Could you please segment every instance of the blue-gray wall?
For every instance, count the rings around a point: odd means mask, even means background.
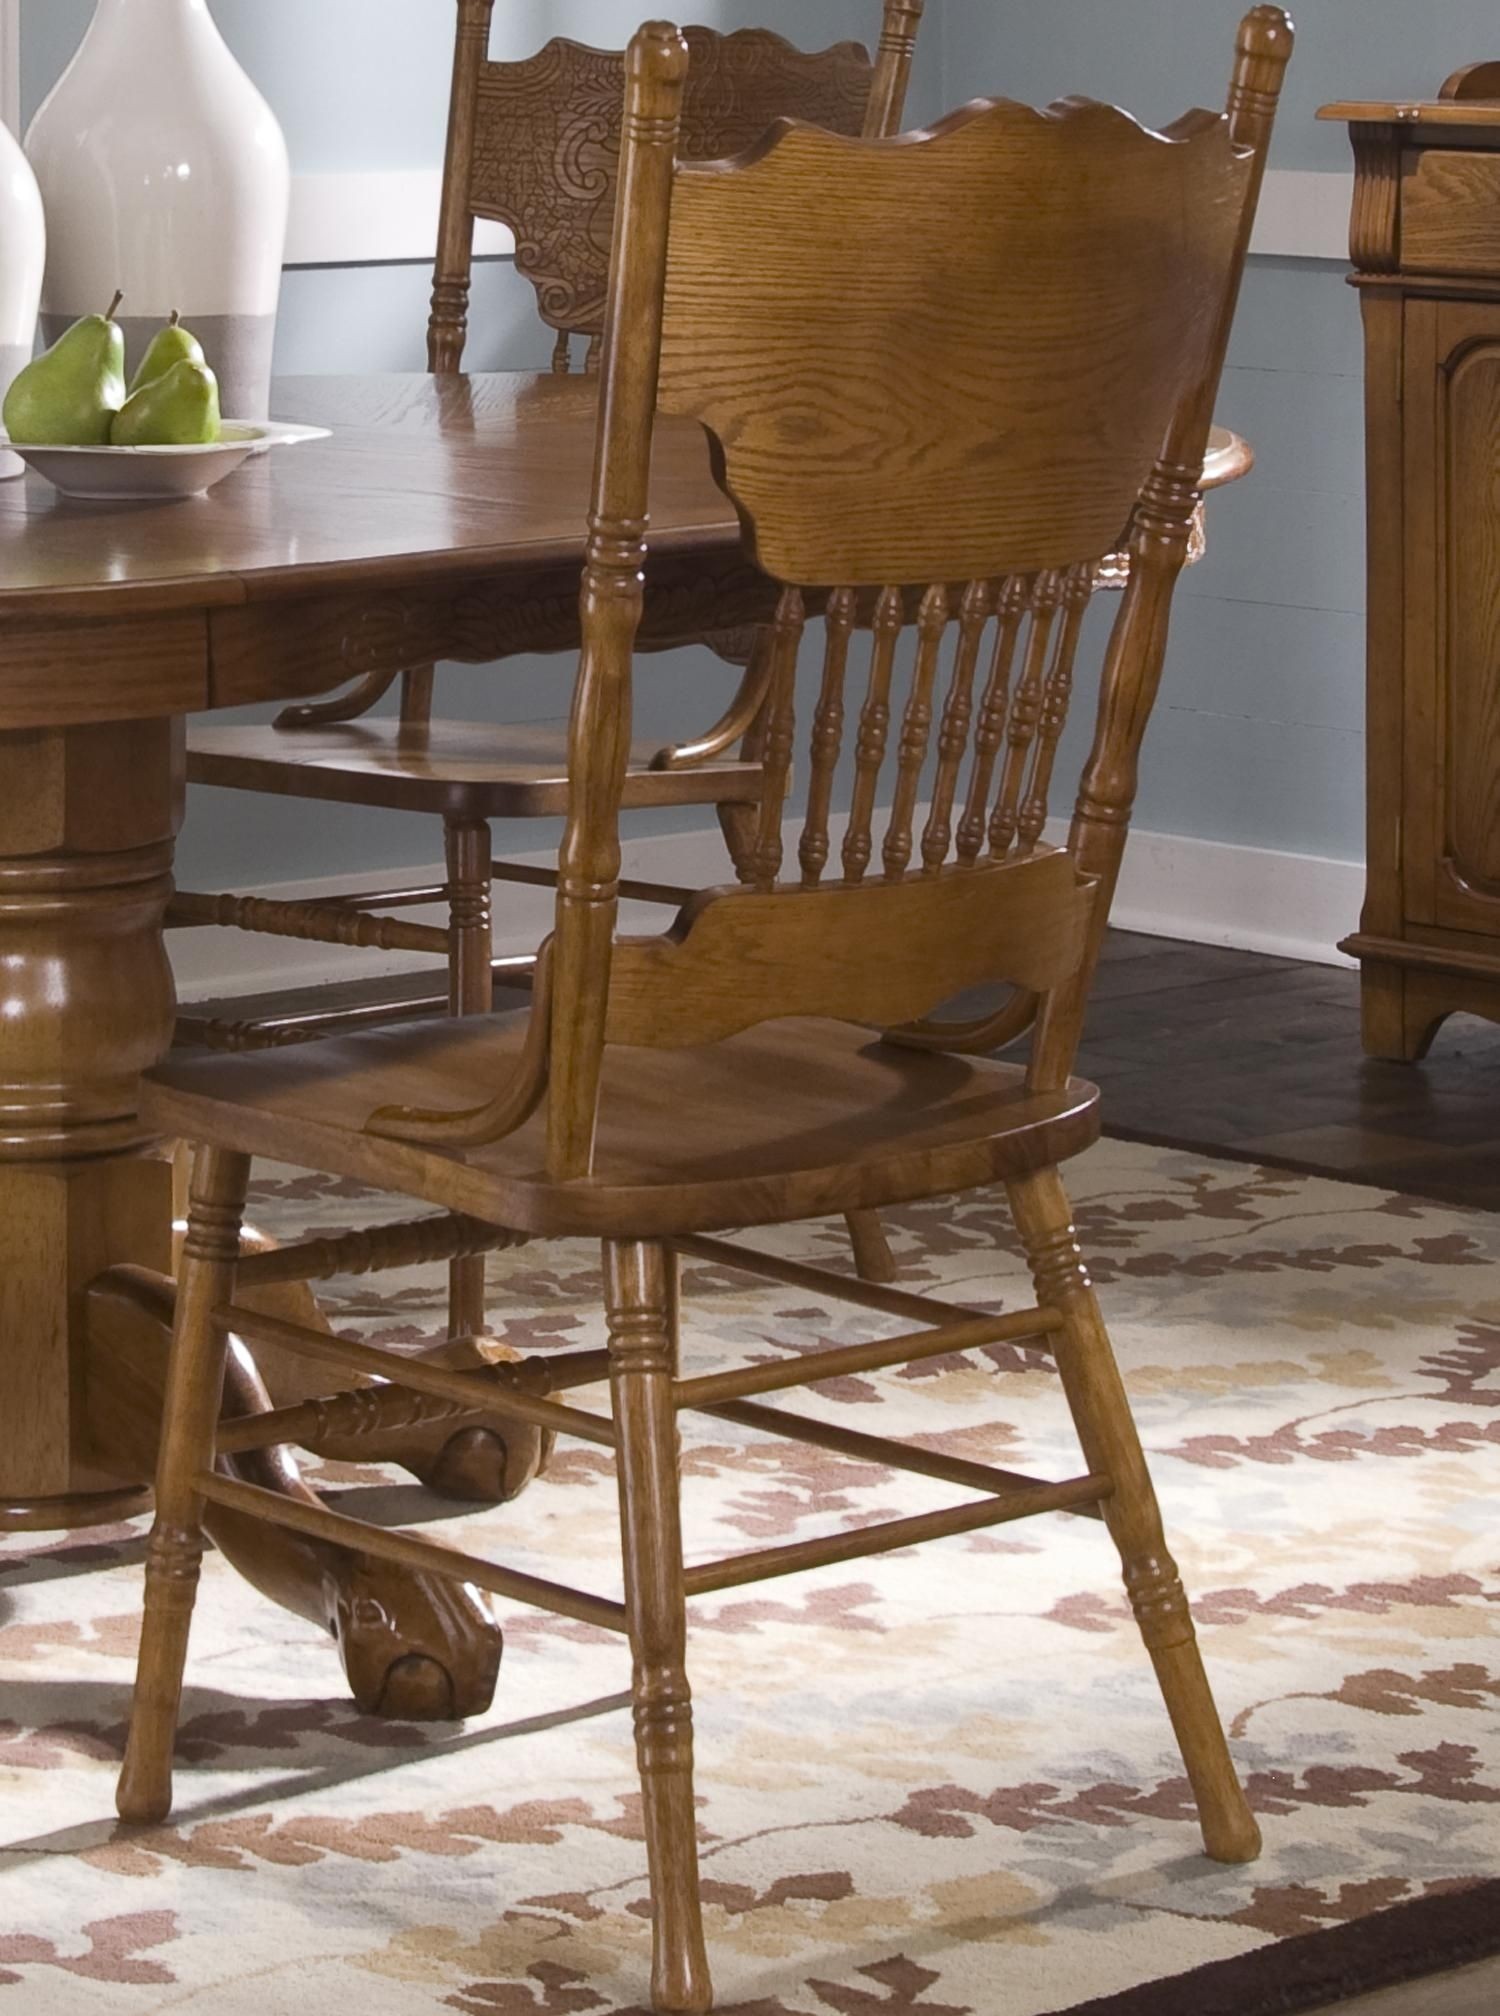
[[[1254,442],[1259,464],[1251,478],[1211,503],[1209,558],[1184,578],[1159,710],[1145,749],[1137,824],[1155,830],[1351,860],[1363,857],[1363,526],[1362,347],[1357,303],[1340,262],[1252,259],[1220,401],[1220,417]],[[944,97],[949,103],[991,88],[1037,104],[1074,91],[1113,99],[1158,124],[1195,102],[1216,102],[1240,6],[1225,0],[940,0]],[[1316,121],[1317,106],[1339,97],[1430,96],[1453,68],[1500,52],[1500,14],[1492,0],[1289,0],[1299,30],[1272,161],[1278,169],[1341,170],[1350,164],[1346,130]]]
[[[1144,776],[1138,823],[1149,828],[1355,860],[1362,851],[1362,464],[1359,318],[1340,263],[1261,258],[1251,265],[1220,414],[1254,440],[1260,460],[1254,477],[1212,504],[1210,558],[1187,578]],[[433,166],[441,159],[452,0],[215,0],[215,18],[282,118],[299,172]],[[1040,101],[1074,90],[1115,99],[1154,122],[1221,91],[1237,7],[1234,0],[932,0],[911,108],[919,118],[983,91]],[[1338,169],[1347,163],[1345,135],[1314,121],[1317,104],[1336,95],[1427,94],[1459,63],[1500,53],[1495,0],[1303,0],[1298,47],[1275,157],[1278,167]],[[423,822],[277,805],[274,821],[255,800],[195,795],[183,856],[187,876],[257,882],[434,859],[433,834]],[[422,265],[303,270],[287,275],[277,360],[284,372],[421,368],[428,276]],[[502,261],[489,263],[478,278],[472,359],[476,366],[538,365],[547,351],[525,288]],[[646,9],[627,0],[501,0],[495,53],[522,54],[554,32],[617,43]],[[699,0],[691,15],[725,26],[764,20],[807,44],[870,31],[879,0]],[[460,672],[444,691],[453,710],[542,715],[565,707],[566,667],[555,660],[494,675]],[[90,14],[92,0],[23,0],[23,87],[28,111],[60,71]],[[723,690],[723,675],[694,653],[657,664],[643,686],[645,715],[680,727]]]

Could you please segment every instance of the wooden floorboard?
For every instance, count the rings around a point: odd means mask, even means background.
[[[1411,1066],[1364,1058],[1360,1049],[1358,975],[1350,969],[1305,965],[1249,953],[1118,933],[1111,935],[1092,1004],[1078,1068],[1102,1087],[1106,1126],[1111,1133],[1277,1163],[1486,1208],[1500,1208],[1500,1028],[1471,1017],[1455,1016],[1442,1028],[1425,1062]]]
[[[1341,2016],[1496,2016],[1500,2009],[1500,1960],[1493,1960],[1334,2004]]]

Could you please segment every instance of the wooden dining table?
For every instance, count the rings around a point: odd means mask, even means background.
[[[483,665],[573,646],[594,437],[594,381],[503,372],[481,376],[402,375],[286,380],[275,388],[276,416],[331,428],[330,438],[259,455],[206,497],[158,505],[70,502],[35,475],[0,486],[0,1532],[113,1526],[147,1508],[172,1303],[172,1190],[169,1152],[139,1124],[138,1081],[171,1044],[176,1003],[164,922],[184,805],[184,721],[193,712],[318,694],[365,673],[451,659]],[[499,1659],[499,1628],[484,1596],[221,1513],[212,1529],[217,1546],[262,1590],[335,1634],[357,1699],[384,1714],[472,1713],[486,1707]],[[736,515],[713,481],[701,429],[665,420],[656,444],[644,644],[661,646],[765,619],[776,592],[743,558]],[[276,1371],[238,1351],[230,1388],[293,1405]],[[1228,482],[1250,465],[1243,443],[1218,434],[1204,484]],[[309,1490],[289,1450],[265,1456],[257,1479],[296,1494]],[[310,1291],[289,1285],[263,1292],[306,1320]],[[399,1435],[370,1453],[402,1461]]]

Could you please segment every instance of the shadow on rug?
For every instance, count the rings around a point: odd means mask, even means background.
[[[1079,1217],[1266,1851],[1249,1869],[1206,1862],[1163,1708],[1098,1524],[1061,1517],[698,1603],[692,1645],[709,1934],[723,2016],[1025,2016],[1098,2007],[1099,2016],[1212,2016],[1208,1988],[1313,1950],[1299,1935],[1379,1925],[1390,1907],[1428,1898],[1463,1914],[1466,1891],[1500,1867],[1500,1540],[1500,1218],[1141,1145],[1106,1142],[1071,1170]],[[327,1644],[208,1560],[188,1677],[176,1816],[166,1828],[125,1834],[111,1820],[140,1599],[140,1529],[16,1537],[0,1551],[0,2012],[151,2012],[639,2016],[650,1959],[624,1646],[589,1626],[521,1610],[505,1613],[508,1648],[494,1714],[463,1729],[380,1725],[353,1711]],[[818,1389],[830,1417],[1002,1466],[1065,1476],[1078,1466],[1056,1379],[1040,1356],[1007,1346]],[[687,1428],[686,1509],[693,1554],[766,1545],[943,1503],[943,1488],[701,1421]],[[603,1453],[573,1444],[517,1504],[448,1521],[454,1542],[538,1574],[618,1590],[615,1487]],[[694,1370],[876,1334],[880,1320],[696,1263],[685,1269],[686,1357]],[[894,1213],[893,1233],[910,1285],[1003,1307],[1029,1294],[997,1199]],[[493,1328],[526,1350],[602,1343],[595,1252],[537,1245],[492,1261]],[[334,1285],[329,1301],[352,1332],[414,1337],[440,1328],[444,1278],[440,1270]],[[270,1172],[254,1214],[272,1232],[334,1229],[375,1215],[348,1184]],[[344,1467],[322,1477],[336,1504],[385,1519],[426,1523],[438,1509],[407,1481]],[[841,1225],[755,1236],[797,1255],[847,1265]],[[1171,1979],[1201,1968],[1199,2001],[1172,2001]]]

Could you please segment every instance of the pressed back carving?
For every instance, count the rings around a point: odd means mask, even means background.
[[[557,37],[523,61],[491,62],[486,55],[493,0],[460,0],[460,32],[451,115],[445,210],[431,333],[435,368],[458,369],[475,217],[506,223],[516,236],[516,267],[533,285],[542,319],[559,333],[553,366],[568,370],[572,337],[589,338],[588,362],[596,362],[606,303],[609,253],[620,161],[625,55]],[[691,65],[681,113],[681,151],[686,158],[715,159],[748,149],[779,116],[794,116],[847,135],[898,131],[923,0],[886,0],[877,57],[853,41],[806,53],[766,29],[685,29]]]
[[[1150,133],[1113,107],[1073,100],[1041,112],[1003,101],[962,109],[936,129],[872,149],[808,126],[779,127],[746,164],[683,164],[676,175],[660,387],[662,409],[700,419],[713,435],[719,478],[738,508],[757,562],[780,580],[833,586],[979,577],[1065,566],[1116,545],[1185,392],[1206,367],[1255,160],[1218,116],[1191,116],[1169,135]]]

